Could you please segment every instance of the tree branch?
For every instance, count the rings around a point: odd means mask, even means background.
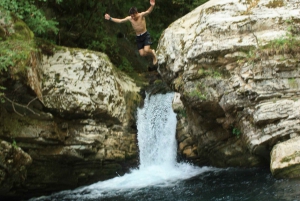
[[[12,104],[12,106],[15,112],[19,115],[23,117],[24,115],[21,114],[16,110],[15,105],[19,107],[25,108],[26,109],[35,115],[39,116],[41,115],[35,112],[31,109],[29,107],[30,103],[32,103],[35,99],[36,101],[37,97],[30,101],[27,105],[23,105],[15,102],[11,100],[4,95],[3,94],[3,98]]]

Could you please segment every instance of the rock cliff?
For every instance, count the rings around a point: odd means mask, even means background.
[[[4,150],[1,156],[1,176],[0,196],[28,198],[66,189],[71,189],[83,185],[110,178],[124,173],[130,167],[137,164],[137,152],[135,118],[135,112],[141,100],[139,89],[131,78],[116,69],[105,54],[79,49],[56,47],[51,56],[35,53],[31,54],[31,65],[27,71],[27,85],[17,80],[6,79],[6,99],[0,110],[0,136],[2,140],[1,146]],[[25,159],[17,161],[16,157]]]
[[[159,63],[159,71],[164,79],[174,91],[178,92],[183,105],[176,109],[181,118],[178,125],[177,134],[180,154],[186,159],[190,160],[200,165],[209,164],[223,167],[232,166],[244,166],[249,167],[271,164],[270,152],[275,145],[287,140],[292,140],[300,134],[299,119],[300,102],[299,98],[300,70],[299,42],[300,38],[300,8],[299,1],[293,0],[288,1],[278,0],[223,0],[225,1],[211,0],[173,23],[164,31],[160,39],[157,51]],[[294,152],[284,152],[298,157],[299,147],[295,147]],[[276,154],[272,154],[272,161],[276,161]],[[289,149],[289,146],[282,146],[281,149]],[[281,170],[276,166],[276,175]],[[294,167],[299,167],[299,163],[295,163]],[[282,166],[282,171],[286,166]]]

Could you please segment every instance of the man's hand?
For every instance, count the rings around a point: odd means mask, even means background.
[[[155,5],[155,0],[150,0],[150,5],[153,6]]]
[[[106,20],[110,20],[110,15],[109,14],[105,14],[105,18]]]

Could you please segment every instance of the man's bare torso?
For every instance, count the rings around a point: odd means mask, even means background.
[[[131,17],[130,21],[134,30],[137,36],[138,35],[139,35],[146,32],[147,31],[146,28],[146,22],[145,17],[144,17],[139,13],[138,13],[135,18],[136,19],[132,19]]]

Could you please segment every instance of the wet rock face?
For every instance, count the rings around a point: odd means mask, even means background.
[[[291,1],[285,2],[268,0],[250,1],[227,0],[225,1],[211,0],[170,25],[163,33],[157,49],[160,73],[172,89],[180,93],[185,115],[184,121],[187,128],[179,136],[179,148],[182,156],[193,161],[198,164],[208,164],[220,166],[256,166],[270,163],[270,152],[275,144],[299,136],[299,86],[300,64],[299,50],[292,46],[286,47],[289,40],[299,41],[300,33],[297,28],[300,24],[299,6],[297,1]],[[276,41],[282,41],[282,45],[275,46]]]
[[[23,93],[18,99],[24,99],[20,104],[13,104],[7,101],[0,109],[0,138],[7,140],[14,139],[17,145],[32,161],[31,165],[26,164],[27,175],[18,169],[18,174],[24,179],[16,185],[12,186],[6,191],[0,191],[0,197],[7,196],[11,198],[28,198],[66,189],[70,189],[89,184],[123,174],[128,168],[137,165],[137,148],[135,122],[135,111],[141,99],[138,88],[130,78],[115,69],[107,57],[103,53],[89,52],[85,50],[61,48],[55,51],[53,56],[44,56],[33,66],[28,70],[28,84],[31,88],[31,97]],[[19,80],[17,89],[26,88]],[[0,166],[0,171],[6,171],[4,167]],[[2,184],[7,185],[7,181],[3,179]]]
[[[27,177],[27,172],[28,166],[32,163],[32,159],[29,154],[26,153],[19,148],[15,143],[11,144],[1,140],[0,145],[0,191],[2,195],[8,195],[12,192],[9,192],[14,188],[22,186],[24,184]]]

